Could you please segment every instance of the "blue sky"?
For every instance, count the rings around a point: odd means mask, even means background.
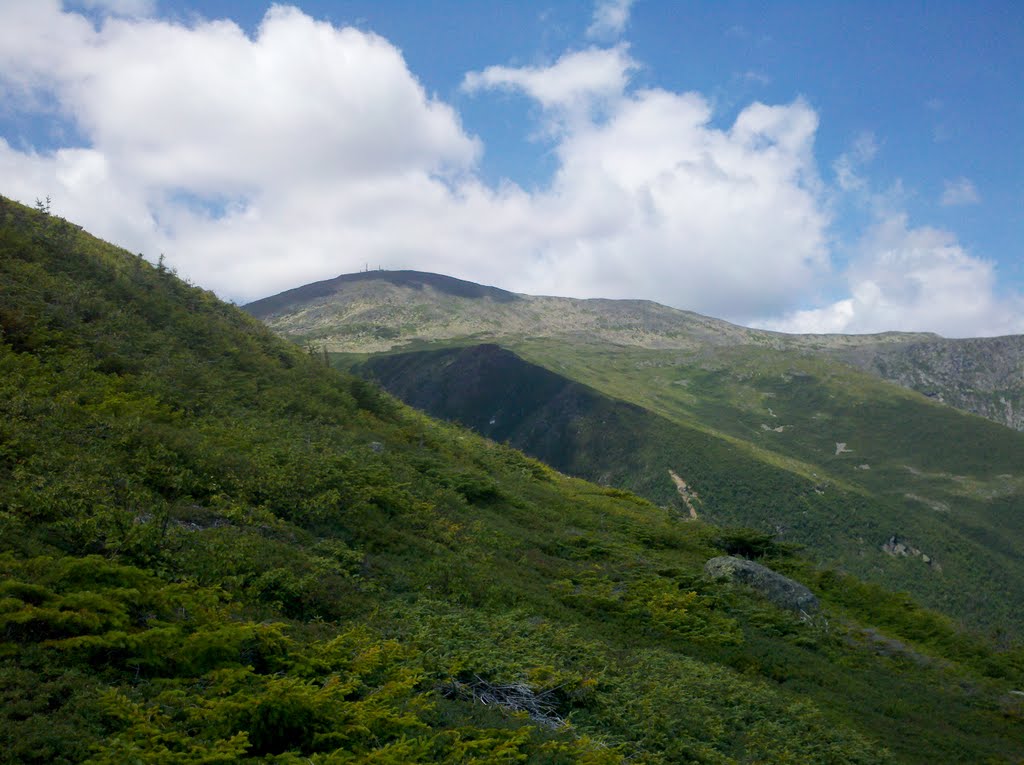
[[[182,275],[239,302],[367,266],[439,271],[528,293],[645,298],[743,323],[791,331],[928,330],[951,336],[1024,333],[1024,5],[1014,2],[704,2],[600,0],[596,2],[302,2],[273,6],[250,2],[0,0],[0,193],[29,202],[50,195],[55,211],[153,260],[162,252]]]

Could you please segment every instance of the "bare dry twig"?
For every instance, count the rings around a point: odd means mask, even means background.
[[[457,698],[472,701],[490,706],[497,706],[505,710],[516,712],[525,712],[536,722],[551,728],[558,728],[566,725],[565,721],[557,712],[557,702],[554,695],[560,686],[538,692],[525,683],[500,684],[492,683],[476,675],[473,681],[465,683],[454,679],[439,688],[440,692],[447,698]]]

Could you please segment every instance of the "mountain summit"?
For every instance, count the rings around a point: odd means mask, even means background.
[[[250,303],[243,307],[281,335],[334,352],[381,352],[428,343],[473,340],[500,342],[503,338],[544,337],[604,342],[625,347],[669,350],[745,346],[822,355],[919,392],[935,400],[1019,430],[1024,429],[1024,336],[948,340],[932,333],[891,332],[869,335],[796,335],[753,329],[645,300],[578,299],[518,294],[441,275],[414,271],[368,271],[317,282]]]
[[[387,271],[377,270],[342,275],[332,279],[316,282],[250,303],[244,309],[260,319],[292,311],[311,302],[320,302],[324,299],[329,300],[349,290],[352,286],[368,282],[378,282],[421,292],[428,289],[439,294],[469,299],[489,298],[498,302],[509,302],[517,299],[518,295],[493,287],[489,287],[443,275],[409,270]]]

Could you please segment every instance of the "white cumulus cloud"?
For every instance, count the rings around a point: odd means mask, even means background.
[[[910,331],[929,331],[952,337],[1024,333],[1024,303],[1019,296],[998,298],[993,264],[968,254],[950,232],[930,227],[909,227],[905,214],[892,214],[881,219],[868,231],[860,245],[860,251],[845,275],[849,296],[821,308],[794,312],[782,320],[765,322],[763,326],[788,332],[812,332],[873,333],[893,330]]]
[[[252,39],[231,22],[200,22],[192,26],[152,19],[108,19],[97,29],[81,16],[60,11],[56,3],[38,3],[27,11],[0,4],[0,79],[22,103],[33,104],[40,93],[51,94],[57,105],[54,116],[70,118],[90,145],[41,153],[16,149],[6,140],[0,147],[5,193],[27,200],[50,193],[58,211],[110,239],[152,254],[164,250],[183,273],[229,296],[247,299],[277,288],[283,275],[309,279],[353,266],[355,258],[382,256],[344,248],[349,223],[339,213],[352,209],[359,229],[372,219],[385,229],[396,222],[380,219],[390,203],[384,188],[408,198],[405,189],[425,185],[446,194],[446,181],[472,169],[481,148],[478,140],[465,133],[451,107],[428,96],[407,68],[399,50],[382,38],[350,28],[338,29],[285,6],[272,7]],[[323,239],[309,243],[312,232],[320,232]]]
[[[785,106],[752,105],[742,112],[728,131],[711,127],[711,107],[700,95],[648,90],[623,99],[606,121],[577,129],[562,140],[557,149],[562,164],[551,190],[536,201],[547,217],[567,231],[549,242],[529,272],[531,281],[554,293],[561,284],[574,284],[577,294],[618,297],[642,296],[716,315],[747,318],[781,309],[828,266],[824,235],[829,221],[818,202],[817,181],[811,151],[817,120],[812,109],[800,102]]]
[[[545,108],[579,117],[589,115],[593,109],[622,97],[632,72],[638,67],[623,44],[612,48],[591,48],[581,51],[566,53],[550,66],[522,67],[492,66],[480,72],[470,72],[465,76],[462,87],[464,91],[471,93],[494,89],[519,91],[534,99]]]
[[[743,110],[729,129],[715,128],[710,104],[700,94],[657,90],[627,91],[630,73],[636,68],[623,46],[567,54],[548,67],[494,67],[466,78],[465,88],[472,91],[497,88],[518,90],[557,115],[573,114],[556,133],[556,151],[560,165],[550,188],[530,197],[534,226],[539,234],[533,245],[534,256],[504,282],[521,289],[588,296],[643,297],[742,320],[783,308],[828,267],[825,232],[828,225],[812,151],[818,116],[803,101],[777,107],[755,103]]]
[[[63,9],[57,1],[0,2],[0,92],[7,111],[51,124],[46,147],[13,128],[0,138],[0,193],[28,202],[51,195],[55,212],[116,243],[154,259],[163,252],[183,276],[240,302],[368,266],[435,271],[526,292],[592,297],[645,298],[745,323],[764,316],[789,329],[862,331],[921,328],[953,333],[1014,331],[1018,305],[995,297],[993,270],[939,230],[913,227],[900,215],[881,216],[843,278],[849,295],[801,312],[832,274],[831,200],[835,192],[820,180],[813,149],[819,117],[809,103],[750,104],[724,125],[702,94],[634,87],[637,64],[624,44],[568,52],[546,67],[492,66],[465,76],[463,89],[486,99],[496,90],[512,90],[537,103],[547,127],[543,141],[557,165],[548,184],[531,191],[510,182],[487,184],[478,169],[484,143],[466,131],[453,107],[425,91],[393,43],[369,32],[319,21],[292,7],[274,5],[251,35],[230,21],[176,20],[108,13],[99,20]],[[874,139],[864,138],[848,153],[848,182],[873,155]]]

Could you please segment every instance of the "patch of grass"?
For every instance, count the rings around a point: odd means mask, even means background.
[[[773,608],[751,592],[704,579],[703,561],[722,552],[726,532],[702,522],[685,522],[638,496],[568,477],[506,446],[416,413],[364,382],[326,367],[321,356],[278,340],[256,321],[169,273],[46,216],[0,199],[0,758],[17,762],[413,762],[639,763],[1012,761],[1019,753],[1019,724],[1000,701],[1024,679],[1014,650],[1000,651],[903,598],[820,569],[782,546],[765,547],[766,561],[817,588],[825,604],[813,623]],[[449,690],[465,688],[524,688],[566,726]],[[932,659],[925,668],[858,638],[869,628]]]

